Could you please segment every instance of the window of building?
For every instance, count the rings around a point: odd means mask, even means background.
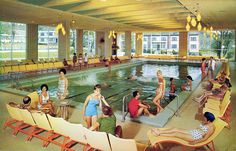
[[[171,48],[173,49],[177,49],[177,44],[172,44]]]
[[[9,22],[0,22],[0,60],[18,60],[25,59],[26,57],[26,25],[24,24]]]
[[[58,58],[58,35],[55,35],[55,27],[43,26],[39,25],[41,26],[38,26],[38,33],[40,33],[38,39],[38,57],[41,58]]]
[[[177,41],[177,37],[172,37],[171,40],[173,41]]]
[[[193,41],[197,41],[197,37],[190,37],[190,40]]]
[[[191,44],[191,49],[196,49],[197,48],[196,44]]]
[[[124,56],[125,54],[125,33],[118,33],[117,36],[117,44],[119,48],[118,50],[117,48],[117,55],[120,56]]]

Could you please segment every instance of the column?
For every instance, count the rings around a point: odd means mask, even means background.
[[[179,32],[179,57],[187,56],[185,57],[187,57],[188,42],[188,32]]]
[[[129,57],[130,59],[131,55],[131,31],[126,31],[125,34],[125,55]]]
[[[103,56],[105,48],[105,33],[103,32],[98,32],[97,30],[96,35],[96,53],[95,51],[96,56]]]
[[[76,49],[77,57],[80,53],[83,54],[83,29],[77,29],[76,32],[76,42],[77,40],[76,45],[76,47],[77,51]]]
[[[38,61],[38,25],[36,24],[27,24],[26,29],[26,59],[31,59],[29,60],[33,59],[34,61]]]
[[[142,55],[142,51],[143,37],[142,39],[143,34],[141,33],[136,33],[135,42],[136,40],[136,48],[135,55]]]
[[[104,36],[105,41],[105,45],[104,47],[105,49],[104,50],[106,51],[102,51],[101,55],[106,57],[110,57],[112,54],[112,38],[109,38],[109,31],[105,31],[105,36],[104,34],[105,38]]]
[[[59,41],[58,48],[58,58],[59,60],[63,60],[64,58],[69,59],[70,47],[70,22],[68,21],[66,22],[64,22],[62,23],[66,33],[64,36],[61,31],[62,30],[59,30],[58,35],[58,43]]]

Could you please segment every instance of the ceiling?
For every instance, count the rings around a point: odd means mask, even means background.
[[[197,10],[201,13],[203,25],[211,26],[215,29],[236,29],[236,0],[0,0],[1,3],[0,8],[0,20],[20,22],[27,23],[51,25],[56,24],[59,22],[66,21],[70,22],[73,20],[77,21],[73,24],[71,23],[72,28],[76,28],[94,30],[110,30],[125,31],[129,30],[138,32],[147,31],[185,31],[186,19],[187,15],[196,16]]]

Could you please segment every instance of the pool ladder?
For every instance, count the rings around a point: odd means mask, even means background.
[[[128,111],[128,105],[127,104],[129,100],[127,100],[127,97],[132,94],[130,93],[128,94],[123,97],[122,104],[122,117],[121,121],[124,122],[125,120],[126,115],[127,117]]]

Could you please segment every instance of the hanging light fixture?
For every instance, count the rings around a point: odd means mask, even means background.
[[[56,28],[55,31],[55,32],[57,35],[60,30],[61,30],[62,34],[65,35],[66,33],[64,26],[63,27],[62,23],[59,23]]]
[[[193,16],[191,20],[191,25],[194,27],[196,27],[197,23],[195,18]]]
[[[203,28],[204,32],[206,32],[206,27]]]
[[[213,27],[211,25],[210,30],[213,31]]]
[[[137,40],[141,40],[142,38],[142,34],[138,34],[137,36]]]
[[[116,36],[116,35],[114,30],[113,29],[112,35],[115,40]]]
[[[187,19],[188,24],[191,20],[191,18],[190,14],[189,14],[186,19]]]
[[[198,31],[201,31],[202,27],[201,23],[199,22],[197,27]]]
[[[201,20],[201,16],[199,12],[197,15],[197,21],[200,22]]]
[[[112,31],[110,31],[109,34],[108,38],[110,39],[112,35]]]
[[[187,23],[186,28],[187,31],[190,31],[190,27],[189,23]]]

